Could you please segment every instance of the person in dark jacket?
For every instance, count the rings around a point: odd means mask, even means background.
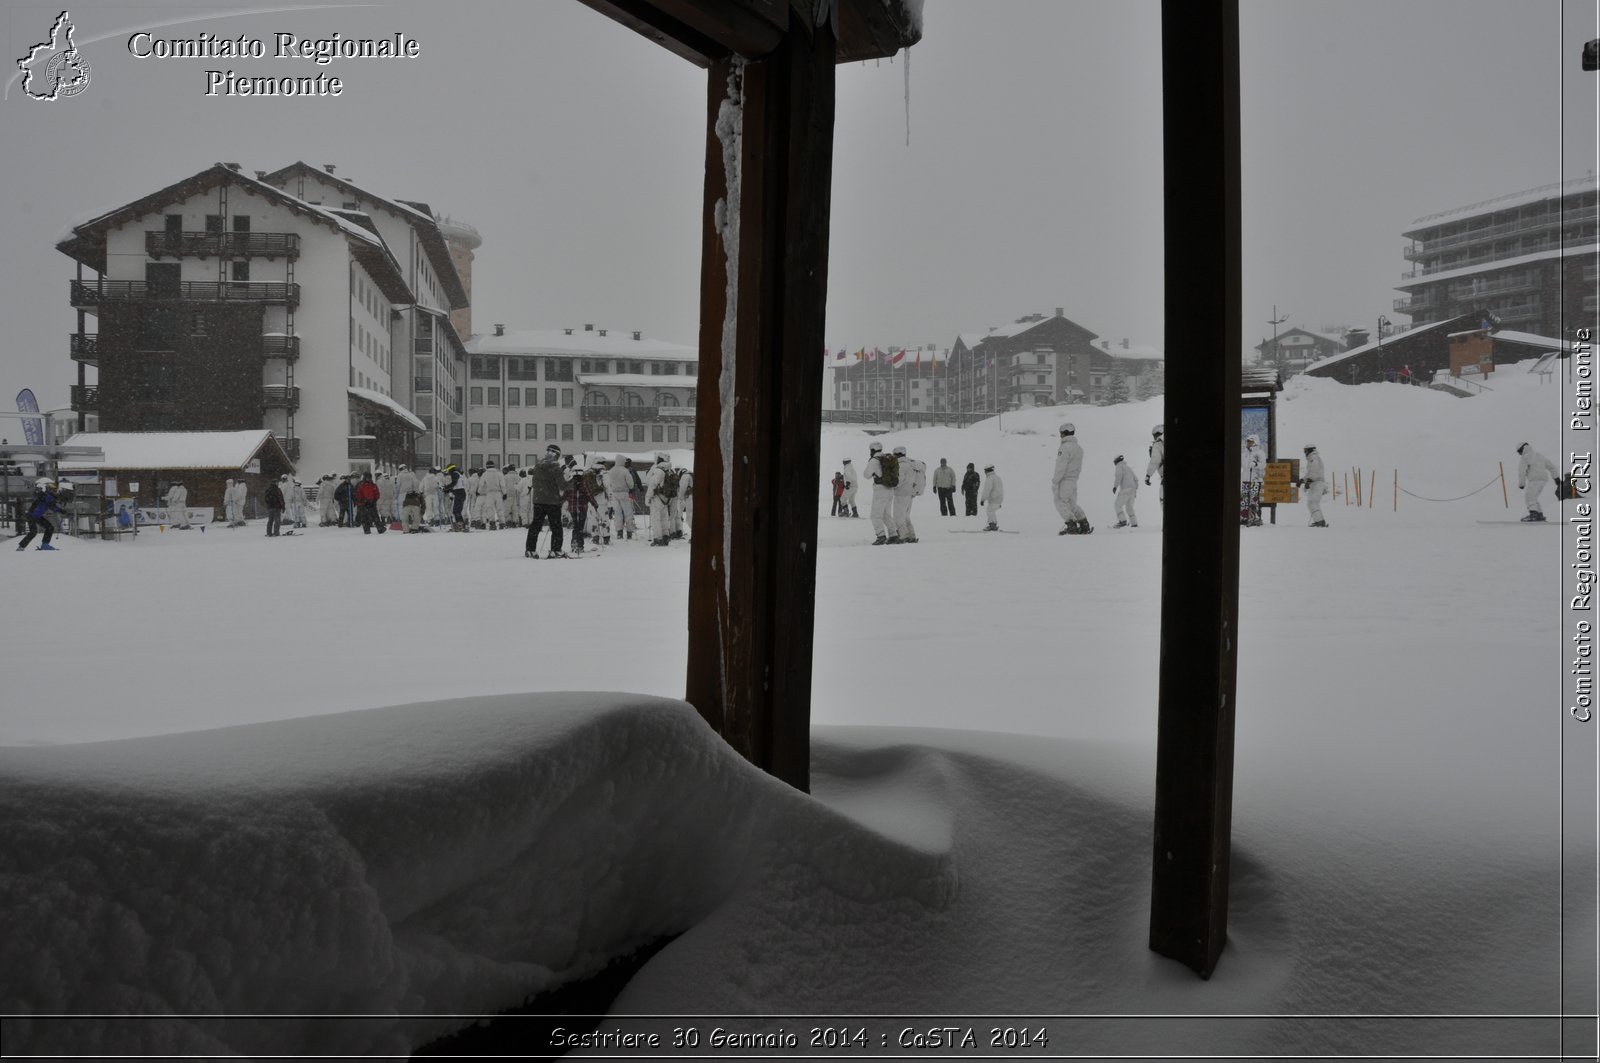
[[[338,510],[337,527],[353,527],[355,523],[353,504],[353,488],[347,475],[340,477],[333,496]]]
[[[569,464],[564,499],[571,521],[573,549],[573,554],[582,554],[587,536],[587,523],[590,507],[593,500],[586,471]]]
[[[285,507],[285,498],[277,482],[269,480],[263,492],[263,503],[267,513],[266,528],[266,536],[275,537],[280,534],[280,526],[282,514]]]
[[[371,472],[362,472],[362,479],[354,490],[354,500],[356,504],[360,523],[364,534],[370,534],[375,525],[381,535],[387,529],[387,523],[382,520],[378,512],[378,504],[380,497],[378,486],[374,481]]]
[[[974,516],[978,514],[978,494],[983,481],[975,469],[974,463],[968,463],[961,485],[965,503],[965,515]]]
[[[528,527],[525,549],[525,558],[538,559],[537,544],[541,528],[548,522],[551,532],[551,543],[547,559],[563,558],[569,556],[562,552],[563,532],[560,516],[562,497],[566,485],[560,447],[553,443],[547,446],[544,459],[535,464],[530,472],[530,497],[533,507],[533,518]]]
[[[831,516],[838,517],[845,515],[841,510],[845,484],[843,472],[836,472],[832,480],[832,503]]]
[[[57,549],[50,544],[55,529],[50,517],[51,512],[60,512],[55,483],[47,478],[42,478],[36,482],[36,492],[27,511],[29,530],[19,543],[17,550],[24,550],[42,529],[43,538],[38,550],[53,551]]]
[[[457,465],[451,464],[444,469],[442,484],[442,492],[450,507],[452,531],[464,532],[468,530],[465,514],[466,494],[466,481]]]

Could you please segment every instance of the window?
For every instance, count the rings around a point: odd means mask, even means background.
[[[1047,378],[1046,374],[1041,373],[1037,375],[1037,384],[1047,384]]]
[[[850,381],[843,381],[840,386],[841,391],[849,391],[851,386]]]
[[[537,359],[532,357],[512,358],[507,360],[507,374],[509,379],[518,380],[537,380]]]
[[[573,369],[574,359],[568,358],[554,358],[547,360],[547,371],[545,379],[549,380],[569,382],[573,381]]]
[[[472,422],[470,425],[470,438],[475,439],[484,439],[484,425],[479,422]]]
[[[521,439],[521,424],[517,423],[510,423],[506,425],[506,435],[508,439]]]
[[[489,465],[498,467],[501,464],[499,454],[489,454],[487,460]]]
[[[487,405],[493,406],[497,406],[501,405],[501,389],[498,387],[489,387],[487,390]]]
[[[569,423],[561,425],[561,439],[564,441],[572,441],[574,437],[573,425]]]
[[[684,368],[686,376],[697,377],[697,363],[686,363]]]
[[[683,434],[685,444],[693,444],[694,430],[693,425],[686,425]]]
[[[205,216],[205,231],[209,234],[221,235],[224,230],[224,219],[222,215],[209,214]]]
[[[581,441],[590,442],[594,440],[594,425],[587,422],[581,425]]]
[[[472,467],[481,467],[482,463],[482,453],[470,453],[469,465]]]
[[[452,422],[449,426],[450,445],[452,449],[459,449],[463,446],[462,429],[462,424],[458,422]]]
[[[539,439],[538,423],[528,423],[524,425],[524,438],[531,441]]]
[[[474,386],[470,388],[470,404],[476,406],[481,406],[483,403],[483,387],[479,386]]]
[[[627,441],[629,437],[628,425],[617,425],[616,438],[619,442]]]
[[[630,363],[630,372],[636,375],[643,375],[644,371],[644,363],[641,361],[634,361]]]
[[[609,441],[610,437],[610,425],[602,424],[594,427],[596,427],[598,441]]]
[[[499,423],[495,422],[490,422],[487,426],[487,438],[491,440],[499,440],[501,436],[501,427]]]
[[[920,407],[920,398],[912,398],[910,405],[913,407]]]
[[[586,359],[580,361],[579,367],[579,371],[583,373],[589,373],[594,371],[592,368],[592,361]]]
[[[671,393],[663,392],[658,394],[657,399],[658,406],[665,407],[678,407],[680,403],[677,397]]]
[[[667,427],[667,441],[673,443],[679,442],[680,432],[679,426],[675,425],[671,425]]]
[[[652,362],[650,365],[650,375],[661,375],[663,368],[660,363]]]
[[[561,390],[561,406],[564,408],[572,408],[574,405],[574,389],[569,388],[565,388]]]
[[[472,356],[469,365],[470,376],[474,379],[498,381],[500,377],[498,361],[494,356]]]
[[[644,427],[641,423],[633,426],[633,442],[644,442]]]
[[[230,275],[232,280],[238,282],[248,282],[250,278],[249,260],[236,260],[231,263],[231,270]]]
[[[506,391],[506,405],[509,407],[516,407],[520,406],[521,398],[521,389],[517,388],[508,388]]]
[[[554,408],[557,404],[557,389],[553,388],[544,388],[544,405],[549,408]]]
[[[557,437],[557,425],[553,423],[547,423],[545,426],[544,438],[547,440],[555,440]]]

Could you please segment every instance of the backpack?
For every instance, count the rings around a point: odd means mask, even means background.
[[[919,496],[924,493],[926,484],[925,468],[914,462],[913,467],[913,492],[915,496]]]
[[[677,497],[681,475],[681,470],[674,468],[669,468],[665,471],[662,485],[658,490],[659,497],[669,500]]]
[[[882,486],[893,488],[897,486],[899,481],[899,464],[897,456],[889,453],[880,453],[878,457],[881,471],[878,483]]]
[[[1565,500],[1582,496],[1583,492],[1578,489],[1570,476],[1556,476],[1555,481],[1555,493],[1557,500]]]

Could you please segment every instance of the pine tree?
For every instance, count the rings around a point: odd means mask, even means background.
[[[1126,370],[1118,363],[1113,369],[1110,380],[1107,385],[1103,405],[1111,405],[1126,403],[1131,399]]]
[[[1139,399],[1148,399],[1164,394],[1164,369],[1151,367],[1137,377],[1136,394]]]

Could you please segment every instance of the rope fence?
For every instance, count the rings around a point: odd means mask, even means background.
[[[1438,503],[1447,503],[1461,500],[1472,497],[1502,481],[1498,474],[1481,487],[1467,494],[1450,498],[1435,498],[1418,495],[1404,488],[1396,488],[1399,492],[1411,498],[1423,501]]]

